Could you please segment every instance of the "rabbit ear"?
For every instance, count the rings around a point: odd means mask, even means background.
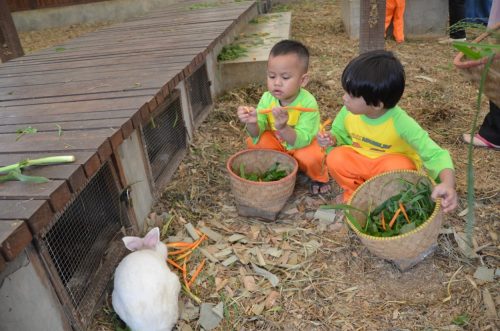
[[[125,236],[127,237],[123,237],[122,240],[124,243],[126,248],[130,250],[131,251],[135,251],[140,249],[144,246],[143,239],[139,237],[129,236]]]
[[[158,244],[160,237],[159,228],[157,227],[155,227],[147,233],[145,237],[143,239],[143,246],[151,249],[155,249],[157,244]]]

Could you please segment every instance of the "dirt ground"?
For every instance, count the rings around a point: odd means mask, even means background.
[[[500,303],[500,288],[497,275],[493,281],[484,279],[476,273],[479,266],[499,272],[500,264],[499,242],[500,222],[500,152],[476,148],[473,157],[476,197],[475,258],[465,258],[453,232],[464,232],[465,224],[467,147],[460,139],[462,133],[469,132],[474,115],[477,89],[452,66],[452,59],[456,53],[451,46],[438,44],[435,39],[409,40],[399,46],[392,40],[386,40],[386,49],[394,51],[406,67],[407,85],[400,105],[422,125],[437,143],[449,150],[455,163],[460,206],[456,212],[446,215],[437,250],[410,270],[402,273],[392,264],[371,254],[353,232],[338,224],[326,227],[313,217],[319,206],[332,201],[334,194],[311,198],[305,183],[298,181],[294,194],[275,223],[267,223],[237,215],[225,165],[229,156],[242,149],[245,133],[235,114],[237,105],[256,105],[265,87],[256,85],[229,91],[217,99],[213,110],[197,131],[189,147],[189,151],[154,210],[157,215],[167,213],[172,221],[167,229],[163,219],[151,216],[148,225],[158,223],[166,231],[164,239],[170,236],[187,237],[183,225],[190,223],[198,228],[205,226],[223,236],[217,243],[210,239],[201,246],[208,252],[219,257],[217,262],[209,260],[193,286],[193,292],[205,303],[224,303],[223,318],[216,330],[499,330],[498,310]],[[339,78],[344,67],[358,52],[358,42],[349,40],[343,28],[338,1],[318,0],[314,1],[298,1],[274,10],[292,10],[292,37],[305,43],[311,51],[311,81],[308,88],[317,98],[324,119],[333,118],[340,108],[342,91]],[[28,52],[57,43],[100,26],[75,26],[67,29],[56,29],[21,35],[22,43]],[[178,330],[201,330],[198,320],[198,305],[183,292],[180,299],[183,312],[178,324]],[[122,326],[112,311],[110,300],[107,295],[102,309],[96,314],[91,330],[120,330]],[[251,262],[279,277],[279,283],[274,286],[254,269]],[[221,262],[233,254],[238,259],[225,267]],[[487,102],[483,101],[479,124],[487,111]],[[204,257],[198,252],[192,259],[194,265]],[[243,239],[234,240],[233,234],[241,234]],[[221,254],[229,248],[230,255]]]

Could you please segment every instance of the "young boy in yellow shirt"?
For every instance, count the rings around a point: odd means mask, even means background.
[[[282,40],[271,48],[267,66],[267,83],[268,91],[263,94],[256,108],[244,106],[238,107],[237,113],[240,121],[246,125],[246,129],[249,136],[247,140],[247,148],[257,148],[272,149],[288,153],[298,161],[299,169],[305,173],[311,180],[310,190],[312,194],[326,193],[330,191],[329,179],[326,167],[322,166],[324,154],[315,137],[319,130],[320,122],[320,115],[316,100],[312,94],[303,88],[308,82],[309,78],[308,73],[309,53],[306,47],[299,42],[291,40]]]
[[[318,134],[317,140],[321,146],[329,147],[326,163],[330,174],[344,190],[343,200],[347,201],[357,187],[370,178],[387,171],[404,169],[419,170],[423,168],[434,178],[439,178],[440,183],[435,186],[432,193],[433,199],[442,198],[443,212],[453,211],[457,206],[457,194],[455,190],[455,178],[452,160],[448,152],[437,145],[419,124],[397,105],[404,91],[405,85],[405,75],[402,63],[390,52],[378,50],[361,54],[350,62],[344,70],[342,76],[342,85],[345,92],[343,98],[344,104],[334,121],[330,132]],[[332,144],[338,146],[331,149]]]

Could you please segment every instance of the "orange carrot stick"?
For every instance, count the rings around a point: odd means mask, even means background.
[[[194,243],[190,246],[188,246],[184,248],[177,250],[173,251],[169,251],[168,253],[169,257],[171,255],[176,255],[184,253],[191,250],[194,244]]]
[[[197,268],[193,274],[192,278],[190,279],[188,283],[190,287],[192,285],[197,277],[201,271],[205,263],[206,259],[203,259],[203,260]]]
[[[167,247],[171,248],[184,247],[190,247],[194,244],[193,243],[185,242],[172,242],[170,243],[166,243]]]
[[[188,250],[188,251],[181,255],[175,258],[176,262],[177,261],[181,260],[187,257],[193,253],[193,250]]]
[[[392,228],[392,227],[394,224],[401,211],[401,210],[402,209],[398,208],[391,220],[389,224],[389,228],[393,229]]]
[[[384,231],[386,231],[386,225],[384,213],[382,212],[381,220],[381,224]]]
[[[318,109],[301,107],[295,106],[286,106],[281,108],[289,111],[290,110],[298,110],[304,112],[313,112],[318,111]],[[272,112],[272,109],[270,108],[266,109],[262,109],[258,111],[261,114],[267,114]]]
[[[408,224],[412,223],[411,222],[407,214],[403,204],[401,203],[403,202],[399,202],[399,205],[402,212]]]
[[[171,259],[167,259],[168,264],[169,263],[178,269],[182,271],[184,269],[180,266],[175,262]]]

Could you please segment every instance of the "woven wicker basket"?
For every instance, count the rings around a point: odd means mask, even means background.
[[[278,151],[261,149],[251,149],[241,151],[230,157],[227,163],[227,170],[230,176],[231,189],[236,201],[238,213],[242,216],[258,217],[267,220],[275,220],[277,216],[294,190],[298,168],[298,164],[296,160],[287,154]],[[288,170],[289,175],[277,181],[265,182],[258,182],[245,179],[236,174],[233,169],[239,170],[240,165],[244,164],[246,172],[262,173],[268,170],[275,162],[279,162],[281,166]]]
[[[432,246],[436,244],[443,217],[440,207],[440,200],[438,200],[434,210],[428,220],[410,232],[400,235],[392,237],[376,237],[365,234],[361,232],[346,218],[349,225],[355,232],[366,247],[375,255],[385,259],[399,261],[417,259]],[[433,185],[435,183],[426,175],[416,171],[406,170],[398,170],[384,173],[374,177],[363,183],[354,193],[348,203],[354,207],[367,212],[380,204],[390,197],[401,192],[403,185],[399,179],[404,179],[411,182],[416,183],[423,178]],[[352,210],[351,214],[357,219],[361,226],[366,225],[366,220],[362,213]]]
[[[497,53],[489,69],[486,79],[484,89],[484,93],[491,101],[500,106],[500,53]],[[460,52],[455,56],[453,63],[467,78],[479,84],[484,67],[488,60],[488,58],[484,58],[477,60],[466,60],[464,54]],[[490,36],[491,32],[486,32],[477,37],[473,42],[476,43],[483,42]],[[491,29],[492,30],[498,32],[500,31],[500,22]]]

